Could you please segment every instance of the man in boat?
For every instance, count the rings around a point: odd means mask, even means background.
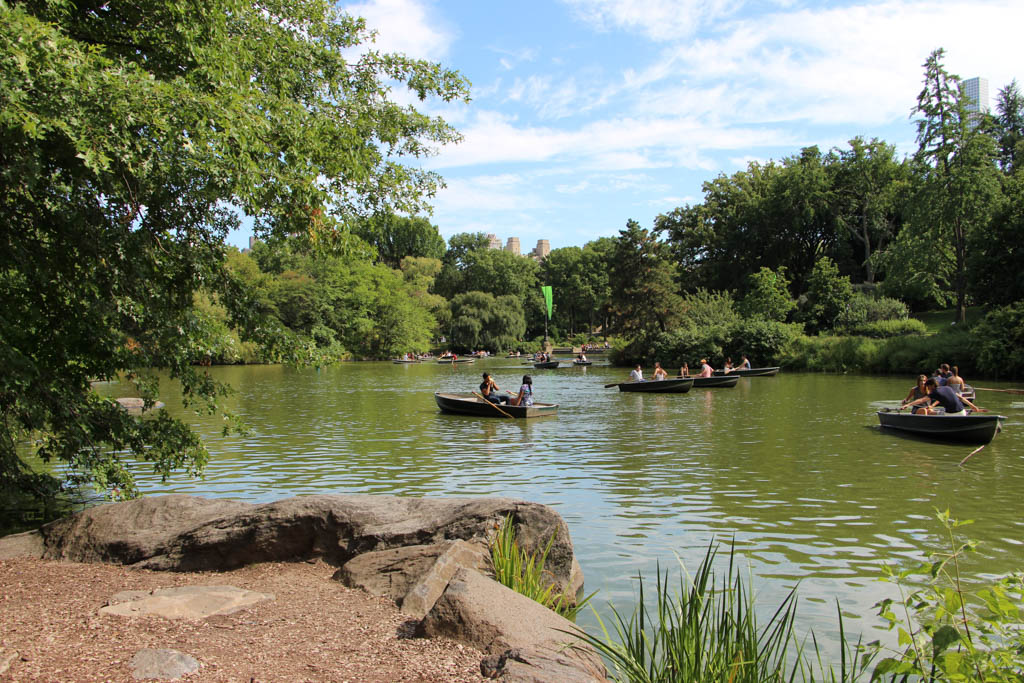
[[[935,378],[928,378],[925,383],[926,396],[906,404],[910,406],[922,405],[925,409],[915,414],[937,414],[935,408],[941,406],[944,410],[946,415],[961,416],[967,416],[967,411],[965,406],[971,408],[975,412],[988,412],[985,410],[977,407],[973,403],[959,395],[949,386],[940,386]]]
[[[637,364],[630,374],[630,382],[640,382],[644,381],[643,377],[642,368],[641,364]]]
[[[751,369],[751,364],[747,356],[743,355],[740,363],[735,369],[743,370],[747,370]]]
[[[489,373],[484,372],[482,376],[483,380],[480,385],[480,392],[484,399],[494,404],[509,402],[509,395],[502,393]]]

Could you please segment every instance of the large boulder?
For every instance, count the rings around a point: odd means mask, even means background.
[[[518,651],[511,659],[513,664],[518,664],[521,676],[524,670],[538,672],[545,668],[565,667],[572,675],[550,677],[545,680],[604,680],[606,672],[600,656],[588,645],[572,634],[579,632],[575,624],[547,608],[475,571],[463,568],[457,571],[443,593],[419,625],[420,634],[429,637],[446,637],[477,648],[486,653],[499,656],[500,664],[488,658],[492,668],[491,675],[509,667],[509,651]]]
[[[360,495],[313,495],[260,504],[178,495],[148,497],[94,507],[29,532],[0,539],[0,558],[19,554],[81,562],[106,562],[160,570],[196,571],[233,569],[250,563],[321,558],[338,566],[363,553],[415,545],[431,545],[455,539],[485,543],[506,516],[512,518],[520,545],[529,552],[542,552],[549,539],[554,539],[545,564],[558,588],[573,596],[582,585],[582,573],[574,555],[567,525],[555,511],[544,505],[506,498],[437,499]]]

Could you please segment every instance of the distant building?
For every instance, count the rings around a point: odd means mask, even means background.
[[[549,240],[543,239],[539,239],[536,246],[529,255],[537,261],[539,262],[544,260],[549,254],[551,250]]]
[[[973,113],[988,113],[990,109],[989,83],[987,78],[975,77],[963,81],[962,84],[963,91],[968,100],[968,110]]]
[[[506,244],[504,250],[518,256],[521,255],[520,242],[518,237],[509,237]]]
[[[502,249],[501,241],[494,233],[489,233],[487,236],[489,241],[487,246],[491,249]]]

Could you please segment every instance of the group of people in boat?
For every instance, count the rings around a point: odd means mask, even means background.
[[[747,356],[743,354],[741,363],[734,366],[730,356],[726,361],[723,371],[727,374],[736,370],[751,369],[751,365]],[[701,377],[711,377],[715,371],[706,358],[702,358],[699,362],[701,370],[694,376]],[[652,380],[657,381],[667,379],[668,375],[659,362],[655,362]],[[638,363],[630,374],[630,382],[636,382],[645,381],[642,366]],[[691,376],[688,364],[684,362],[677,375],[680,378]]]
[[[909,406],[912,414],[923,415],[937,414],[940,407],[946,415],[967,415],[967,407],[976,412],[988,412],[978,407],[963,395],[966,384],[959,374],[958,367],[943,363],[930,378],[922,373],[901,404],[901,409]]]
[[[480,385],[480,393],[483,398],[491,403],[518,406],[533,406],[532,379],[530,375],[524,375],[517,395],[513,397],[501,391],[490,373],[484,372],[482,376],[483,380]]]

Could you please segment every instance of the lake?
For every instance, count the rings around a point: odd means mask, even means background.
[[[219,367],[210,372],[237,389],[226,405],[244,416],[252,429],[247,436],[222,437],[220,420],[186,416],[206,438],[212,455],[204,480],[173,479],[164,483],[140,470],[140,488],[149,494],[177,492],[261,502],[312,493],[375,493],[409,496],[509,496],[549,504],[567,520],[588,591],[599,590],[592,603],[605,618],[610,601],[621,611],[634,608],[637,574],[652,578],[658,566],[678,572],[677,557],[692,570],[711,542],[735,543],[744,567],[750,566],[759,603],[774,608],[794,585],[799,584],[798,624],[833,642],[836,636],[836,600],[847,618],[846,629],[879,638],[873,604],[893,591],[878,580],[880,564],[921,559],[929,551],[946,547],[933,510],[949,508],[956,518],[976,520],[966,531],[983,545],[966,567],[972,574],[990,576],[1024,568],[1024,431],[1021,418],[1024,396],[978,391],[978,404],[1007,416],[1003,433],[961,467],[957,464],[977,447],[926,442],[879,430],[875,410],[902,400],[915,379],[787,373],[768,378],[742,378],[734,389],[694,389],[683,395],[644,395],[603,388],[604,384],[627,379],[628,369],[599,366],[536,370],[513,359],[496,358],[458,367],[437,364],[347,363],[317,370],[269,366]],[[562,404],[557,417],[525,421],[440,414],[433,400],[433,391],[476,391],[483,369],[492,373],[502,390],[515,391],[525,371],[533,376],[536,400]],[[185,417],[172,392],[164,397],[170,411]],[[579,623],[593,626],[593,616],[584,611]],[[116,395],[117,385],[103,385],[102,390]]]

